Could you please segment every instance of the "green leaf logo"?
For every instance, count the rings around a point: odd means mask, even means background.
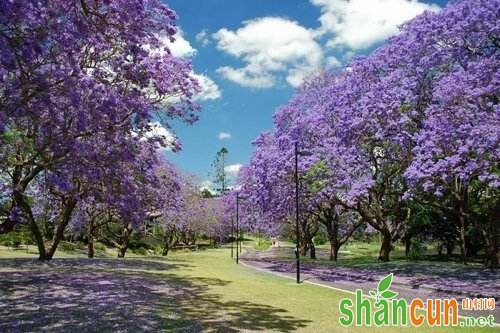
[[[376,299],[376,303],[380,302],[381,297],[383,299],[388,299],[386,300],[393,298],[398,295],[398,293],[393,291],[389,290],[389,288],[391,285],[393,277],[392,273],[380,280],[377,287],[377,292],[369,291],[370,295],[377,298]]]
[[[398,293],[397,292],[393,292],[393,291],[388,290],[381,293],[382,298],[389,299],[394,297],[398,295]]]
[[[377,289],[378,292],[381,293],[387,290],[390,286],[392,282],[393,276],[393,275],[391,272],[390,274],[383,278],[379,283]]]

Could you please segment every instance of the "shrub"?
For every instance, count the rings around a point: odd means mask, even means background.
[[[95,242],[94,244],[94,248],[96,251],[105,252],[107,248],[106,247],[105,245],[99,242]]]
[[[75,245],[75,249],[85,250],[87,248],[87,244],[83,243],[85,242],[79,241],[75,243],[72,243]]]
[[[264,250],[268,249],[271,245],[271,241],[267,239],[263,239],[259,238],[260,239],[257,239],[254,246],[256,250]],[[235,244],[236,246],[236,241]]]
[[[21,233],[17,232],[11,232],[0,236],[0,244],[10,247],[16,247],[14,248],[20,247],[23,243],[23,236]]]
[[[417,260],[423,255],[424,255],[427,249],[424,243],[420,241],[415,241],[413,242],[412,242],[410,250],[408,256],[410,260]]]
[[[313,241],[314,245],[319,246],[317,245],[322,245],[326,244],[328,240],[325,235],[321,234],[317,234],[313,239]]]
[[[22,242],[20,238],[15,238],[14,240],[13,238],[12,245],[13,247],[18,248],[22,245]]]
[[[466,240],[467,255],[469,256],[473,256],[477,255],[480,251],[484,249],[484,246],[485,242],[484,237],[480,229],[474,226],[470,226],[467,230],[466,233],[466,237],[465,242]]]
[[[137,247],[139,248],[132,249],[132,252],[139,255],[148,255],[148,252],[146,248],[144,247]]]
[[[154,254],[159,256],[163,254],[163,246],[159,245],[155,245],[154,248]]]
[[[72,252],[78,249],[78,245],[77,244],[65,241],[61,241],[59,245],[59,249],[65,252]]]

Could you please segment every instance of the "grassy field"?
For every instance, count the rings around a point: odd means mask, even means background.
[[[310,259],[308,255],[302,257],[302,262],[307,263],[343,267],[377,269],[393,269],[403,266],[418,266],[433,265],[444,266],[452,268],[464,267],[458,253],[455,253],[451,259],[445,255],[438,255],[434,244],[427,244],[426,250],[418,260],[410,260],[405,255],[404,245],[397,243],[393,244],[394,248],[391,252],[390,262],[381,262],[377,259],[380,247],[379,240],[374,240],[369,242],[354,241],[342,246],[339,252],[339,259],[336,261],[329,260],[329,254],[330,248],[328,243],[316,246],[317,259]],[[285,260],[295,260],[295,255],[293,251],[295,244],[287,241],[280,241],[280,249],[275,248],[272,254],[274,257]],[[271,249],[271,243],[264,239],[260,240],[251,238],[248,238],[246,244],[259,252]],[[469,260],[467,267],[483,267],[483,263],[477,261]]]
[[[145,313],[157,322],[163,332],[194,332],[198,331],[215,332],[402,332],[491,332],[500,330],[489,328],[437,328],[421,327],[417,329],[410,327],[401,328],[355,327],[344,328],[338,322],[339,315],[338,306],[340,299],[351,296],[349,294],[308,284],[297,285],[291,280],[256,271],[241,265],[237,265],[230,258],[228,249],[219,249],[194,252],[174,252],[168,259],[147,257],[140,260],[136,257],[123,260],[115,259],[99,259],[93,260],[73,259],[79,255],[59,253],[59,257],[68,259],[61,260],[63,268],[56,266],[43,266],[44,273],[57,272],[65,272],[64,279],[73,274],[78,278],[79,269],[95,278],[102,274],[101,280],[116,284],[118,289],[110,298],[115,302],[118,296],[124,298],[107,311],[107,320],[95,330],[102,332],[112,332],[107,325],[116,315],[114,308],[124,308],[133,305],[133,310],[126,320],[130,320],[132,325],[142,318],[135,316]],[[42,268],[34,264],[25,268],[18,264],[2,265],[12,259],[0,260],[0,287],[6,277],[1,270],[28,270],[35,271]],[[28,257],[34,255],[25,252],[0,249],[0,257],[9,258],[23,256]],[[66,321],[71,315],[69,306],[52,309],[60,312]],[[65,287],[71,288],[73,294],[90,292],[84,290],[89,286],[82,286],[83,291],[75,290],[72,280],[68,280]],[[147,293],[153,294],[155,298],[151,301],[134,304],[137,298],[147,298]],[[133,295],[135,283],[139,289],[151,285],[139,296]],[[11,288],[27,289],[28,285],[19,285],[23,279],[17,279]],[[92,303],[76,303],[80,307],[91,307],[82,311],[99,311],[92,308]],[[95,294],[98,299],[103,291],[100,289]],[[98,281],[92,281],[92,286],[99,285]],[[8,318],[3,310],[2,318]],[[57,289],[60,294],[67,291]],[[129,286],[134,279],[139,279]]]

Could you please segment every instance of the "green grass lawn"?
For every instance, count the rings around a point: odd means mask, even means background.
[[[169,276],[184,281],[188,281],[194,285],[194,290],[201,287],[202,291],[184,299],[164,310],[165,317],[177,312],[179,317],[187,317],[202,323],[202,327],[211,328],[215,331],[220,330],[221,326],[236,330],[255,330],[265,332],[275,331],[282,332],[435,332],[481,332],[494,331],[493,329],[427,328],[421,327],[417,329],[413,327],[402,328],[354,327],[344,328],[338,323],[339,313],[338,306],[341,299],[351,296],[349,294],[308,284],[297,285],[295,281],[259,272],[235,263],[230,259],[228,250],[210,250],[196,253],[177,253],[170,257],[169,262],[186,264],[175,269]],[[157,272],[160,276],[168,272]]]
[[[299,286],[292,280],[260,272],[236,263],[230,258],[230,249],[213,249],[195,252],[172,252],[167,259],[154,257],[141,258],[149,262],[159,262],[169,264],[168,270],[162,267],[149,269],[131,266],[117,270],[116,274],[124,279],[141,276],[174,286],[173,291],[161,296],[161,300],[150,304],[148,310],[161,318],[162,327],[164,332],[187,332],[203,330],[209,332],[377,332],[499,332],[499,328],[478,328],[380,327],[343,327],[338,323],[339,313],[338,307],[341,299],[352,296],[350,294],[304,283]],[[13,251],[1,248],[0,257],[10,257],[32,256],[35,254],[21,250]],[[93,270],[93,261],[89,260],[85,262],[85,271]],[[69,256],[59,251],[57,256],[61,258]],[[126,261],[135,262],[139,257],[135,256]],[[96,273],[103,269],[95,267]],[[72,254],[68,257],[74,257],[79,254]]]
[[[427,249],[419,260],[410,260],[405,255],[404,245],[397,243],[393,244],[394,248],[391,252],[390,262],[381,262],[377,259],[380,247],[380,243],[377,240],[369,242],[352,241],[341,247],[339,253],[339,259],[336,261],[329,260],[329,243],[316,246],[317,259],[310,259],[309,255],[301,257],[304,263],[318,264],[332,266],[373,269],[378,270],[396,269],[402,266],[423,266],[427,265],[454,268],[459,268],[484,267],[483,263],[470,260],[466,267],[462,264],[458,255],[454,255],[451,259],[444,255],[439,256],[434,244],[427,245]],[[296,245],[289,242],[280,242],[281,249],[275,250],[272,255],[280,259],[287,260],[295,260],[295,255],[292,248]],[[266,250],[270,248],[259,248],[254,245],[253,248],[257,250]],[[249,245],[255,244],[249,241]]]

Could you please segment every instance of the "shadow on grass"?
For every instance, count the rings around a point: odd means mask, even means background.
[[[185,277],[168,272],[178,268],[189,269],[190,264],[179,260],[170,263],[133,259],[129,260],[105,259],[56,259],[46,264],[32,259],[0,259],[0,333],[21,332],[199,332],[208,330],[218,332],[238,332],[242,330],[291,332],[300,327],[306,326],[307,322],[286,315],[286,310],[245,301],[224,301],[222,296],[210,291],[210,286],[227,286],[231,281],[202,277]]]
[[[212,292],[206,292],[210,286],[224,286],[232,282],[216,279],[209,279],[201,277],[186,277],[176,276],[169,276],[168,280],[175,281],[183,291],[182,295],[173,303],[166,306],[166,312],[171,314],[178,312],[185,315],[199,323],[203,328],[211,331],[228,333],[244,331],[267,332],[271,331],[286,332],[292,332],[301,327],[306,327],[310,321],[298,319],[287,314],[287,310],[271,306],[243,300],[235,301],[230,301],[224,300],[223,296]]]

